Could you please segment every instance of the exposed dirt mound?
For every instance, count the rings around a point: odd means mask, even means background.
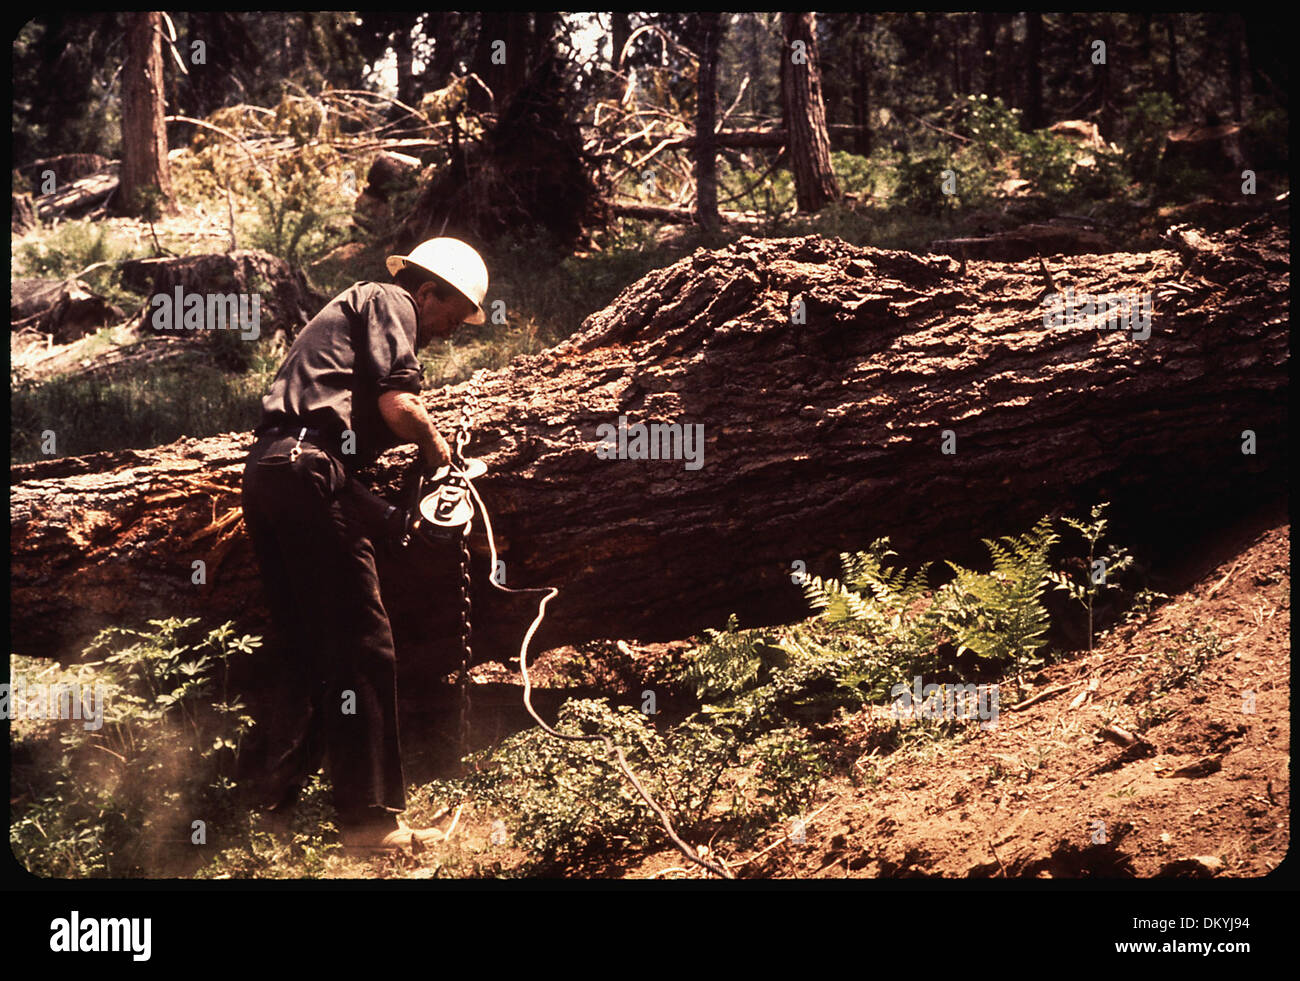
[[[1269,874],[1288,852],[1290,825],[1289,734],[1290,730],[1289,523],[1254,536],[1247,546],[1141,622],[1118,628],[1094,652],[1043,671],[1037,691],[1061,690],[1019,711],[1003,709],[994,729],[971,727],[965,739],[936,746],[931,753],[862,754],[853,770],[858,779],[827,782],[807,821],[802,845],[786,841],[744,868],[745,877],[943,877],[948,878],[1255,877]],[[664,852],[629,874],[680,876],[678,855]],[[845,738],[868,742],[874,718],[863,712],[846,727]],[[1109,726],[1140,738],[1129,748],[1098,734]]]

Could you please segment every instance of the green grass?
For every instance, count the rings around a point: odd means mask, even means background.
[[[251,431],[260,416],[260,401],[275,374],[276,365],[264,362],[245,373],[233,373],[214,366],[197,350],[192,357],[115,379],[63,375],[41,384],[21,383],[11,390],[11,462],[20,463],[46,458],[41,451],[44,431],[55,433],[55,456],[79,455],[100,451],[157,446],[188,436],[209,436],[231,431]]]

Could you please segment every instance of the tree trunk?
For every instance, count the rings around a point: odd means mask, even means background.
[[[503,99],[505,87],[504,66],[493,63],[495,41],[505,41],[510,14],[499,11],[481,11],[479,15],[479,27],[474,56],[469,69],[475,74],[492,90],[493,98],[489,99],[480,86],[471,86],[469,97],[470,107],[477,111],[498,111],[504,103]],[[508,50],[504,53],[509,56]]]
[[[1007,107],[1013,107],[1018,104],[1016,95],[1020,76],[1015,60],[1016,43],[1014,22],[1016,16],[1014,12],[999,12],[997,16],[998,26],[995,34],[1003,39],[1002,50],[997,54],[998,70],[998,93]]]
[[[822,95],[818,62],[814,13],[787,13],[782,14],[784,42],[781,65],[781,85],[784,123],[789,136],[788,146],[796,189],[796,196],[799,212],[815,212],[839,197],[840,192],[831,163],[830,144]]]
[[[1113,500],[1150,527],[1174,529],[1286,483],[1289,236],[1263,218],[1222,235],[1180,235],[1166,251],[1049,260],[1059,288],[1155,294],[1148,339],[1090,326],[1044,327],[1038,266],[971,262],[964,278],[954,260],[852,246],[836,239],[740,240],[722,251],[696,253],[633,284],[564,344],[482,376],[479,416],[467,452],[490,467],[477,484],[490,510],[508,587],[559,585],[533,650],[595,637],[671,639],[719,626],[735,611],[745,626],[796,619],[808,613],[791,573],[837,574],[836,555],[888,534],[905,560],[979,558],[979,536],[1015,533],[1049,510],[1079,513],[1099,500]],[[11,651],[30,654],[72,654],[99,627],[173,615],[237,620],[242,629],[265,631],[265,605],[240,519],[238,488],[249,434],[230,434],[147,449],[15,465],[11,472]],[[415,545],[380,566],[404,671],[445,671],[458,657],[457,557]],[[535,597],[503,598],[487,585],[486,548],[480,524],[474,535],[474,650],[483,658],[511,657],[535,611]],[[704,426],[701,443],[677,443],[677,459],[641,459],[633,453],[637,424]],[[435,425],[451,433],[465,390],[463,385],[424,394]],[[390,493],[413,454],[408,447],[380,458],[373,484]],[[596,451],[623,419],[625,458],[601,459]],[[1256,433],[1257,454],[1242,454],[1244,430]],[[956,453],[942,449],[949,430]]]
[[[392,36],[392,43],[396,61],[397,81],[397,99],[407,105],[413,105],[417,97],[415,89],[415,78],[413,66],[414,55],[411,25],[403,24],[397,27]]]
[[[1222,32],[1229,77],[1229,93],[1232,110],[1232,122],[1244,123],[1242,75],[1242,57],[1244,25],[1242,17],[1239,13],[1228,13],[1223,17]]]
[[[551,12],[534,12],[531,37],[530,60],[526,67],[530,68],[555,55],[555,42],[559,22],[557,13]]]
[[[455,63],[456,48],[455,43],[459,17],[458,13],[447,11],[439,11],[431,14],[431,30],[435,45],[433,56],[425,72],[425,92],[443,89],[449,82]]]
[[[1168,67],[1166,79],[1166,90],[1172,101],[1176,104],[1181,101],[1181,89],[1178,65],[1178,49],[1176,29],[1177,25],[1177,14],[1171,12],[1165,14],[1166,31],[1168,50]]]
[[[981,77],[981,89],[983,93],[991,95],[996,94],[996,78],[997,56],[995,49],[997,26],[995,14],[990,11],[984,11],[979,14],[979,34]]]
[[[697,224],[697,214],[695,210],[687,207],[650,205],[635,202],[614,202],[609,205],[612,215],[676,224]],[[754,212],[738,212],[722,210],[717,213],[721,223],[755,227],[767,224],[770,220],[765,214]]]
[[[1289,102],[1289,65],[1292,54],[1288,33],[1277,30],[1276,20],[1263,11],[1251,10],[1243,15],[1245,22],[1245,40],[1251,75],[1253,104],[1257,108],[1262,101],[1274,102],[1285,111]]]
[[[715,141],[717,68],[721,29],[721,14],[717,12],[700,13],[701,39],[699,53],[699,70],[697,88],[696,141],[693,155],[696,181],[696,221],[707,231],[717,231],[720,226],[717,195],[717,166]]]
[[[857,15],[857,35],[852,54],[854,151],[861,156],[868,156],[872,153],[871,93],[871,55],[870,40],[874,23],[874,13],[862,13]]]
[[[610,63],[612,71],[623,71],[620,59],[624,48],[631,34],[630,16],[628,12],[614,11],[611,15],[611,48]]]
[[[1027,93],[1024,121],[1026,132],[1042,128],[1046,125],[1043,109],[1042,44],[1042,12],[1025,12],[1026,23],[1025,62]]]
[[[1117,122],[1116,118],[1115,89],[1111,67],[1114,61],[1122,56],[1118,46],[1118,36],[1112,21],[1109,16],[1103,16],[1100,21],[1098,33],[1106,47],[1106,63],[1094,67],[1099,72],[1098,89],[1098,112],[1097,123],[1102,136],[1109,140],[1115,138]]]
[[[122,80],[122,161],[119,193],[114,203],[115,210],[121,214],[140,216],[148,213],[146,197],[156,193],[162,213],[171,213],[173,209],[166,134],[162,50],[162,15],[157,11],[127,13],[126,42],[126,58]]]

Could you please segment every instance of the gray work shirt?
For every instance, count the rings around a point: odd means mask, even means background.
[[[386,391],[420,392],[423,372],[417,358],[417,309],[409,292],[393,283],[357,282],[333,299],[298,334],[262,403],[262,417],[255,432],[256,436],[276,427],[309,427],[322,431],[321,445],[339,458],[350,473],[372,462],[376,455],[400,442],[379,415],[378,396]],[[355,433],[355,453],[348,453],[344,433]]]

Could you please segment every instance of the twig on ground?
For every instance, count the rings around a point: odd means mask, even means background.
[[[1047,689],[1029,698],[1009,707],[1007,711],[1017,711],[1028,707],[1056,694],[1058,694],[1071,688],[1073,683],[1055,686]]]
[[[1239,559],[1230,569],[1226,575],[1210,589],[1206,595],[1206,599],[1213,598],[1216,593],[1228,582],[1241,563]]]
[[[1005,865],[1003,864],[994,847],[991,836],[988,840],[988,845],[1002,873],[1004,879],[1009,878]]]
[[[461,812],[464,806],[464,801],[459,805],[458,805],[454,814],[452,822],[444,836],[444,840],[450,840],[451,837],[457,826]]]

